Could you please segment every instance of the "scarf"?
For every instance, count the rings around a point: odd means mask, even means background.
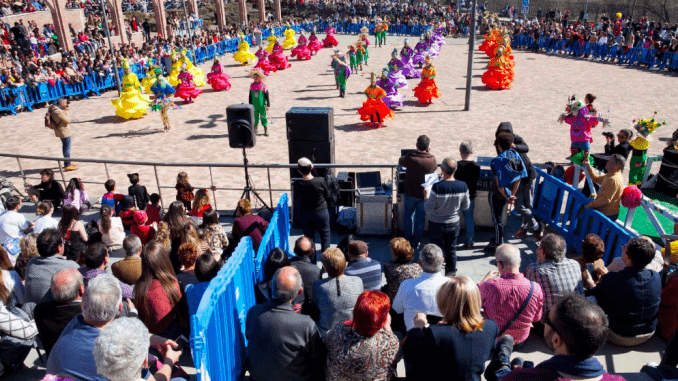
[[[552,370],[575,376],[586,378],[598,377],[604,374],[605,370],[595,357],[583,360],[572,356],[557,355],[552,357],[552,358],[541,363],[537,367],[539,368]]]
[[[250,87],[250,91],[261,91],[266,92],[268,91],[267,86],[262,82],[258,82],[260,83],[253,82]]]

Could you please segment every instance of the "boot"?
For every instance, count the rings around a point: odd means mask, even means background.
[[[267,129],[267,126],[264,126],[264,136],[269,136]]]

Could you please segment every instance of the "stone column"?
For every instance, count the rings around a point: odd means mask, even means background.
[[[156,21],[156,25],[157,33],[161,34],[165,38],[169,37],[167,25],[167,17],[165,9],[163,0],[153,0],[154,12]]]
[[[194,13],[197,15],[199,14],[198,11],[197,0],[184,0],[188,2],[187,3],[186,6],[189,13],[189,16]]]
[[[72,36],[71,36],[64,19],[66,0],[47,0],[46,3],[47,4],[52,16],[52,20],[58,39],[60,47],[65,51],[69,51],[73,49]]]
[[[275,16],[275,21],[280,22],[281,22],[282,17],[281,16],[281,5],[280,0],[274,0]]]
[[[217,24],[222,32],[226,29],[225,10],[223,0],[214,0],[216,19]]]
[[[242,25],[244,22],[245,26],[248,22],[247,13],[246,3],[245,0],[238,0],[239,15],[239,19]]]
[[[259,0],[258,2],[259,12],[259,16],[260,22],[266,21],[265,20],[266,15],[265,4],[265,0]]]
[[[121,4],[121,0],[108,0],[107,4],[110,9],[110,15],[111,21],[119,35],[122,44],[129,43],[125,30],[124,16]]]

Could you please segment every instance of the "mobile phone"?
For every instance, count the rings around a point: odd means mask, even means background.
[[[180,350],[182,350],[187,348],[190,346],[189,343],[188,339],[183,335],[180,335],[179,337],[174,340],[178,345]]]

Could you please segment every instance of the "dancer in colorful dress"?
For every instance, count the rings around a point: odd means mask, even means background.
[[[250,52],[250,47],[249,43],[245,40],[244,35],[240,35],[240,42],[238,47],[238,51],[233,56],[234,60],[243,64],[243,66],[248,65],[250,60],[254,60],[255,56],[254,54]]]
[[[267,127],[268,123],[267,118],[267,111],[270,107],[270,102],[268,89],[265,83],[266,76],[258,69],[253,69],[250,73],[250,77],[255,81],[250,85],[249,98],[249,103],[254,106],[254,132],[257,133],[259,121],[261,118],[261,123],[264,128],[264,135],[269,137]]]
[[[334,36],[336,32],[331,23],[329,27],[325,29],[326,37],[323,41],[323,44],[325,48],[334,47],[338,46],[338,42]]]
[[[123,59],[123,69],[122,90],[119,98],[111,101],[112,105],[116,108],[116,115],[126,119],[137,119],[145,115],[150,101],[151,100],[141,93],[141,86],[135,73],[132,72],[128,61]]]
[[[186,65],[186,69],[193,77],[193,82],[196,87],[201,87],[205,86],[205,73],[199,68],[194,65],[190,60],[187,55],[187,49],[183,48],[181,52],[180,58],[180,62]]]
[[[277,37],[273,35],[272,35],[268,37],[266,41],[269,43],[265,50],[270,54],[273,52],[273,48],[275,45],[277,41]]]
[[[420,82],[415,89],[413,89],[415,95],[418,99],[420,103],[425,105],[432,104],[432,98],[439,98],[441,94],[435,82],[436,71],[431,62],[430,57],[426,56],[426,64],[422,72]]]
[[[386,92],[376,84],[376,73],[372,73],[370,86],[363,91],[367,97],[367,99],[358,111],[361,121],[369,121],[371,126],[381,127],[383,124],[385,119],[395,119],[395,113],[386,106],[382,99],[386,96]]]
[[[364,45],[362,42],[358,42],[357,41],[355,50],[356,52],[356,60],[360,70],[362,71],[363,69],[362,64],[363,66],[363,62],[365,59],[365,50]]]
[[[146,76],[142,79],[141,83],[141,87],[143,88],[144,93],[149,94],[151,93],[151,87],[155,82],[157,78],[155,72],[156,74],[156,70],[157,66],[150,64],[146,72]]]
[[[160,112],[162,122],[163,122],[164,131],[167,132],[171,129],[171,123],[169,117],[169,112],[173,109],[178,109],[179,107],[168,98],[176,91],[162,74],[162,72],[158,67],[155,70],[156,79],[155,83],[151,86],[151,90],[156,97],[151,105],[151,110]]]
[[[433,58],[437,57],[439,54],[439,48],[437,44],[430,31],[426,31],[425,36],[425,43],[429,53],[429,57]]]
[[[288,60],[288,58],[284,55],[283,51],[283,47],[281,46],[277,40],[276,41],[273,48],[273,53],[269,57],[271,63],[276,66],[277,70],[283,70],[287,68],[292,67]]]
[[[383,99],[384,103],[390,108],[392,109],[395,107],[402,107],[405,100],[407,96],[398,92],[399,87],[393,80],[389,78],[389,68],[384,68],[380,77],[376,82],[377,86],[381,87],[386,92],[386,96]]]
[[[395,59],[395,54],[397,54],[397,50],[394,49],[393,58],[388,62],[387,66],[389,70],[389,78],[401,89],[405,89],[409,86],[406,78],[402,73],[400,65],[400,61],[396,58]]]
[[[369,50],[368,50],[370,42],[369,41],[368,34],[369,33],[365,32],[360,34],[359,39],[358,41],[362,43],[362,46],[364,50],[364,57],[363,57],[365,65],[368,66]],[[368,28],[364,27],[363,26],[362,30],[366,30]]]
[[[357,51],[354,45],[348,45],[348,49],[347,53],[349,60],[350,70],[354,72],[358,71],[357,56]]]
[[[170,54],[172,62],[172,69],[168,78],[169,83],[174,87],[178,86],[179,84],[178,76],[181,70],[182,61],[177,51],[172,51]]]
[[[258,50],[255,55],[256,55],[258,59],[258,64],[254,67],[261,70],[265,75],[269,75],[271,71],[276,72],[278,68],[268,60],[269,54],[264,48],[263,45],[260,45]]]
[[[414,51],[408,44],[410,39],[406,38],[404,40],[404,45],[400,52],[400,61],[402,64],[401,72],[404,74],[407,79],[416,78],[421,78],[421,72],[415,68],[413,64],[413,59]]]
[[[317,53],[318,51],[324,47],[323,45],[316,36],[315,28],[315,26],[310,36],[309,39],[308,47],[312,55]]]
[[[307,39],[302,32],[299,37],[298,44],[294,49],[292,49],[291,57],[297,57],[298,60],[311,60],[311,53],[308,47],[307,43]]]
[[[211,71],[207,76],[208,82],[215,91],[230,90],[231,86],[230,81],[229,83],[230,76],[223,72],[223,67],[220,62],[217,58],[215,58],[212,66]]]
[[[581,100],[576,99],[574,95],[570,98],[565,112],[559,116],[558,120],[561,124],[566,123],[571,126],[570,132],[571,142],[571,157],[582,151],[586,154],[590,151],[592,139],[591,127],[595,127],[601,120],[606,125],[608,121],[596,115],[591,115],[588,108]]]
[[[413,64],[417,64],[420,70],[427,59],[426,58],[428,55],[428,49],[426,44],[424,40],[425,36],[422,34],[420,37],[420,41],[416,44],[415,49],[415,53],[413,57]]]
[[[282,46],[283,50],[287,50],[292,49],[295,45],[296,47],[297,43],[295,39],[295,35],[296,33],[291,27],[289,23],[286,24],[287,29],[284,31],[285,39]]]
[[[375,30],[375,46],[378,44],[380,48],[383,45],[381,44],[386,45],[386,34],[388,30],[389,26],[387,22],[384,19],[382,22],[378,22],[376,27]]]
[[[351,74],[351,70],[348,65],[346,61],[346,56],[339,51],[335,49],[335,54],[332,56],[333,60],[333,68],[335,77],[335,81],[337,85],[337,89],[339,90],[339,96],[343,98],[345,97],[347,85],[347,80]]]
[[[176,90],[175,96],[184,99],[184,104],[193,103],[193,99],[198,97],[203,91],[197,88],[193,82],[193,75],[187,71],[185,62],[181,67],[181,72],[178,77],[181,82]]]
[[[650,145],[651,139],[650,134],[654,132],[659,127],[667,124],[666,121],[659,122],[655,120],[657,113],[655,110],[653,117],[650,119],[641,119],[634,122],[634,127],[638,133],[638,136],[629,143],[633,149],[630,161],[629,178],[629,185],[642,185],[646,171],[647,161],[647,151]]]
[[[446,23],[442,22],[434,32],[433,36],[439,51],[442,46],[446,44],[444,33],[446,33]]]

